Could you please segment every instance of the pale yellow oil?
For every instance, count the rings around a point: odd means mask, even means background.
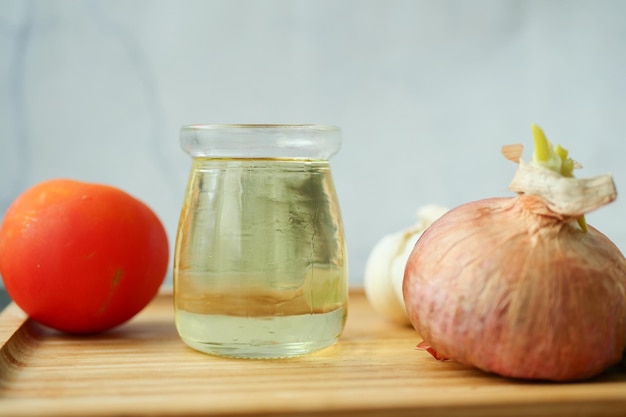
[[[174,279],[176,326],[183,341],[193,348],[216,355],[252,358],[290,357],[314,351],[333,344],[341,335],[347,315],[347,265],[342,223],[328,163],[324,161],[257,159],[195,159],[180,220],[174,263]]]

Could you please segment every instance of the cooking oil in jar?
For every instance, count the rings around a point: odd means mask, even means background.
[[[256,158],[194,158],[178,231],[174,264],[174,278],[176,325],[183,342],[198,350],[222,356],[257,358],[289,357],[314,351],[335,343],[343,330],[347,313],[347,266],[342,223],[328,162],[323,160]]]

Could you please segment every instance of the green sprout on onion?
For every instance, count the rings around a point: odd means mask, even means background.
[[[573,172],[576,164],[569,156],[567,150],[559,145],[554,146],[549,142],[541,128],[533,123],[532,130],[534,141],[533,163],[558,173],[564,177],[573,178]],[[577,219],[578,224],[584,233],[588,231],[587,225],[584,215]]]

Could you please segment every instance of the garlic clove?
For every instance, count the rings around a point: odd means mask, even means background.
[[[384,236],[373,248],[368,258],[365,269],[364,282],[364,288],[365,294],[370,304],[376,312],[389,319],[401,324],[410,324],[404,306],[404,302],[399,299],[393,286],[393,281],[391,277],[391,267],[392,263],[403,244],[404,233],[400,232]]]
[[[421,235],[433,222],[449,210],[439,205],[428,205],[418,208],[417,223],[411,227],[395,233],[384,236],[373,248],[366,263],[364,281],[364,288],[367,299],[375,311],[387,318],[400,324],[409,325],[410,321],[406,312],[402,290],[405,266],[414,246]]]
[[[403,281],[404,277],[404,273],[408,259],[415,245],[422,233],[422,229],[407,235],[400,252],[392,261],[390,271],[390,277],[393,289],[402,306],[408,321],[408,316],[406,312],[402,290]]]

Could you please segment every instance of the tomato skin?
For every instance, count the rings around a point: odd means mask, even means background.
[[[168,240],[164,227],[152,210],[140,201],[119,189],[104,185],[60,179],[43,182],[27,190],[14,201],[7,211],[0,227],[0,272],[8,294],[32,318],[47,326],[69,333],[96,333],[112,328],[130,319],[145,307],[156,295],[165,277],[169,256]]]

